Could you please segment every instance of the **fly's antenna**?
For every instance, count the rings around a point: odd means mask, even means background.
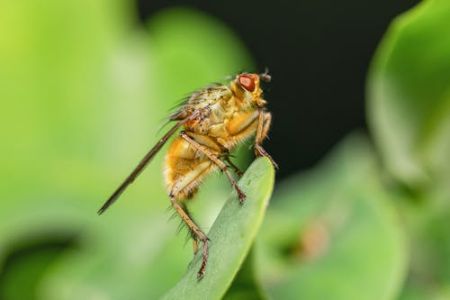
[[[261,80],[268,83],[271,82],[271,74],[270,76],[268,67],[265,67],[265,71],[259,75]]]

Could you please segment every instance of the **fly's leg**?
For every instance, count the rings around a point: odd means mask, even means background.
[[[229,165],[235,172],[238,176],[238,177],[242,177],[243,173],[239,168],[239,167],[234,164],[231,160],[229,156],[228,155],[224,157],[225,160]]]
[[[264,156],[268,158],[276,169],[278,169],[278,165],[262,146],[262,142],[267,136],[270,128],[272,117],[271,113],[262,111],[260,111],[259,114],[258,119],[258,123],[256,132],[256,136],[254,148],[255,154],[257,156]]]
[[[206,235],[195,223],[180,203],[175,199],[174,195],[170,194],[170,199],[172,206],[185,224],[189,229],[193,237],[194,243],[194,252],[196,253],[198,250],[198,246],[199,242],[202,243],[202,263],[197,275],[199,279],[203,278],[205,272],[208,259],[208,245],[209,239]]]
[[[263,156],[268,158],[272,164],[275,169],[279,169],[279,167],[278,165],[271,156],[261,145],[257,144],[255,144],[255,155],[259,157],[261,157]]]
[[[197,142],[184,132],[180,132],[180,136],[184,139],[196,150],[204,154],[210,160],[216,165],[217,165],[222,172],[226,175],[229,181],[232,186],[236,191],[238,195],[239,200],[241,204],[245,201],[246,196],[243,192],[239,187],[236,181],[233,177],[229,171],[227,166],[224,162],[220,160],[213,150]]]
[[[180,138],[179,139],[184,147],[175,146],[179,149],[184,149],[183,151],[174,153],[178,160],[178,167],[181,167],[181,172],[179,168],[174,177],[173,173],[169,175],[169,183],[170,191],[169,195],[172,206],[177,214],[181,217],[182,222],[188,229],[193,241],[193,245],[194,255],[201,251],[202,257],[201,266],[198,272],[198,278],[200,279],[204,276],[208,259],[208,244],[209,240],[206,234],[200,229],[191,216],[186,206],[186,200],[191,199],[197,190],[202,178],[203,178],[216,167],[212,162],[205,158],[201,161],[195,160],[189,161],[189,156],[185,152],[185,148],[190,145],[185,141]],[[181,159],[184,153],[188,158]]]
[[[199,240],[194,231],[192,230],[188,227],[189,232],[190,236],[192,239],[193,246],[193,250],[194,256],[196,255],[199,249]],[[194,220],[191,215],[186,205],[182,202],[178,202],[178,203],[184,211],[189,218],[190,219],[194,222]],[[186,224],[182,219],[182,221],[186,226]]]

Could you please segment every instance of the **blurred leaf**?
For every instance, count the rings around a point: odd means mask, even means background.
[[[445,0],[425,0],[415,8],[399,17],[392,23],[378,50],[370,72],[368,83],[368,103],[370,124],[387,168],[395,177],[408,184],[413,189],[419,189],[432,181],[439,180],[439,175],[450,175],[450,81],[450,39],[446,38],[450,35],[450,2]]]
[[[42,276],[45,272],[47,267],[62,250],[67,247],[68,242],[61,243],[62,241],[55,242],[54,240],[53,243],[48,243],[44,245],[32,245],[15,252],[15,255],[11,255],[6,262],[0,275],[0,299],[14,300],[29,299],[35,299],[35,292],[40,283]]]
[[[132,204],[122,201],[98,221],[107,232],[101,231],[88,239],[82,252],[70,253],[58,262],[52,273],[43,284],[42,294],[45,299],[71,299],[88,298],[100,295],[114,299],[135,298],[133,299],[157,298],[173,286],[182,275],[192,255],[192,248],[184,246],[185,240],[183,235],[176,237],[177,221],[168,222],[170,214],[166,212],[169,205],[166,193],[162,188],[162,178],[160,168],[163,153],[161,153],[139,180],[123,198],[140,200],[152,205],[130,207],[125,216],[119,211]],[[183,94],[208,83],[209,74],[214,77],[231,72],[243,63],[242,51],[233,35],[221,24],[208,17],[190,10],[172,9],[155,15],[149,25],[150,37],[141,36],[144,49],[149,51],[143,58],[148,58],[150,74],[148,83],[152,89],[148,100],[148,116],[143,118],[151,119],[152,127],[147,129],[148,133],[141,136],[150,136],[149,140],[156,141],[157,137],[155,133],[164,123],[170,109]],[[213,182],[208,180],[194,202],[192,212],[197,215],[202,227],[207,227],[216,217],[217,205],[222,205],[224,199],[230,190],[229,184],[224,180]],[[205,46],[202,41],[214,42],[224,39],[228,41],[220,51]],[[203,61],[205,55],[213,59],[207,68],[199,68],[197,63]],[[177,55],[172,57],[167,55],[174,44],[177,44]],[[133,167],[142,155],[140,154],[129,163],[128,169]],[[114,127],[122,133],[128,124],[121,124]],[[142,154],[151,145],[146,142],[147,146],[140,147]],[[127,114],[126,118],[135,118],[135,114]],[[186,45],[183,40],[190,40],[192,44]],[[139,105],[132,109],[139,110]],[[206,33],[203,28],[209,28]]]
[[[152,56],[152,61],[155,65],[155,73],[152,79],[155,86],[155,95],[164,103],[169,102],[170,106],[176,105],[181,100],[195,90],[213,82],[222,81],[242,70],[252,70],[251,60],[244,47],[226,27],[216,19],[196,11],[188,9],[176,8],[165,10],[152,16],[148,23]]]
[[[155,42],[132,22],[133,4],[127,1],[114,0],[63,2],[55,0],[35,1],[0,1],[0,98],[5,100],[0,111],[0,136],[2,140],[0,151],[0,197],[5,200],[0,202],[0,265],[8,253],[14,253],[14,245],[38,236],[79,236],[79,248],[67,250],[54,261],[47,260],[50,264],[39,281],[38,294],[43,299],[73,299],[103,297],[120,299],[133,298],[138,299],[159,297],[181,277],[191,255],[191,249],[183,246],[184,236],[175,237],[177,222],[168,222],[169,215],[165,213],[169,203],[162,183],[161,166],[163,154],[159,155],[108,214],[100,218],[95,213],[102,202],[158,138],[156,132],[167,116],[170,107],[185,93],[245,66],[247,56],[240,44],[225,26],[202,14],[187,10],[177,11],[177,19],[155,15],[158,23],[150,28]],[[215,218],[214,210],[230,189],[226,182],[211,181],[197,198],[209,199],[199,220]],[[18,273],[33,276],[34,272],[19,263],[17,272],[12,272],[7,285],[18,285],[24,278]],[[175,56],[159,61],[165,51],[174,44],[183,45],[177,54],[184,58],[174,65]],[[163,29],[169,27],[173,36],[169,42],[159,35],[171,34]],[[221,46],[220,50],[206,47],[201,41]],[[199,68],[204,56],[210,58],[210,63]],[[176,41],[186,39],[194,43],[189,45]],[[159,271],[161,267],[168,268],[164,275]]]
[[[450,84],[450,39],[450,1],[427,0],[395,20],[383,40],[374,60],[368,81],[369,115],[373,132],[387,168],[396,178],[406,184],[412,192],[402,196],[410,201],[401,202],[399,208],[405,221],[411,241],[411,266],[406,287],[401,296],[405,299],[423,298],[432,299],[446,298],[450,275],[450,240],[447,229],[450,209],[449,185],[450,173]]]
[[[431,289],[423,289],[423,286],[417,286],[413,284],[406,286],[403,294],[399,298],[399,300],[421,300],[425,299],[430,300],[445,300],[450,299],[450,285],[443,287],[434,287]]]
[[[348,139],[316,169],[303,175],[292,178],[280,186],[262,229],[256,248],[258,273],[270,296],[274,299],[328,299],[331,294],[333,299],[394,299],[398,294],[406,273],[407,251],[404,237],[391,203],[393,199],[380,184],[373,154],[366,140],[359,137],[353,137]]]
[[[411,253],[410,270],[407,283],[402,295],[402,299],[447,299],[447,295],[450,285],[450,239],[448,221],[450,218],[450,197],[446,188],[436,188],[427,193],[419,195],[421,199],[413,198],[409,195],[405,195],[405,201],[398,203],[407,229],[411,246]]]
[[[204,278],[198,282],[197,275],[201,262],[201,252],[196,255],[193,262],[185,275],[174,288],[165,295],[163,299],[221,299],[229,287],[248,253],[261,224],[272,192],[274,181],[274,170],[269,160],[265,158],[259,158],[251,165],[239,182],[241,188],[247,196],[245,204],[240,206],[237,196],[233,195],[226,203],[213,225],[208,235],[211,241],[209,260]]]

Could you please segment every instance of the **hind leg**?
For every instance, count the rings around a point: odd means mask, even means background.
[[[179,168],[170,177],[171,179],[169,185],[170,192],[169,195],[172,206],[180,217],[182,221],[189,231],[193,240],[194,254],[196,254],[201,244],[202,254],[202,261],[201,266],[198,272],[198,278],[200,279],[204,276],[208,259],[208,242],[209,240],[207,236],[194,221],[187,210],[184,201],[192,197],[201,181],[206,175],[214,169],[214,165],[209,161],[190,160],[191,162],[188,167],[184,168],[182,166],[188,162],[180,160],[179,160],[177,165]]]
[[[198,278],[200,279],[204,276],[208,259],[208,254],[209,250],[208,245],[209,238],[207,236],[198,226],[192,219],[189,214],[184,208],[182,204],[172,196],[171,195],[170,199],[172,206],[180,217],[189,230],[193,239],[194,249],[194,255],[198,250],[199,243],[202,243],[202,261],[201,266],[197,274]]]

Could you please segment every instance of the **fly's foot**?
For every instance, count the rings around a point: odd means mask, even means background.
[[[255,145],[255,149],[254,149],[256,157],[267,157],[270,161],[275,169],[279,169],[278,165],[273,159],[261,145]]]
[[[234,187],[238,195],[238,198],[241,205],[243,204],[246,198],[246,194],[241,190],[237,184],[234,184]]]
[[[200,280],[204,277],[206,269],[208,259],[209,251],[209,247],[208,245],[209,239],[207,236],[203,236],[199,239],[202,243],[202,261],[201,266],[197,274],[197,279]]]

